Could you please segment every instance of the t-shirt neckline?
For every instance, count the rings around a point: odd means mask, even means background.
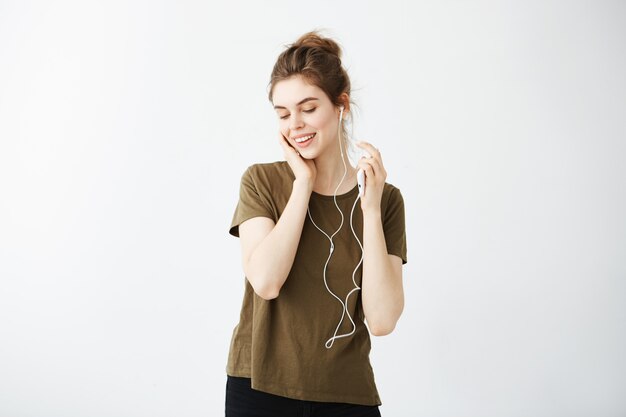
[[[358,184],[357,184],[350,190],[345,193],[336,195],[337,200],[344,199],[357,194],[358,190]],[[316,199],[329,200],[333,200],[335,197],[332,195],[326,195],[318,193],[314,191],[311,192],[311,197],[315,197]]]

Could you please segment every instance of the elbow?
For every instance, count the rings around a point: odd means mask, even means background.
[[[263,299],[268,301],[277,298],[279,294],[280,289],[272,285],[268,284],[266,280],[260,279],[253,280],[248,277],[248,281],[249,281],[254,291],[257,295]]]
[[[377,337],[389,335],[391,333],[392,333],[395,328],[395,324],[389,323],[391,324],[381,325],[370,325],[370,332],[373,336],[377,336]]]
[[[391,334],[394,330],[400,317],[401,311],[397,315],[393,316],[381,318],[372,322],[368,321],[368,325],[370,332],[373,336],[385,336]]]
[[[277,298],[279,294],[279,291],[275,290],[267,289],[260,291],[259,291],[255,289],[255,292],[258,296],[267,301]]]
[[[267,278],[262,275],[250,270],[245,262],[243,265],[244,273],[255,294],[265,300],[270,300],[278,297],[280,289],[273,286]]]

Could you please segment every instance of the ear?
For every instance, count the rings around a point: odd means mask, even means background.
[[[342,93],[339,97],[340,107],[340,111],[341,109],[341,105],[343,105],[344,109],[344,114],[345,114],[350,111],[350,102],[349,97],[347,93]]]

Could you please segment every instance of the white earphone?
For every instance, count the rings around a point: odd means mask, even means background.
[[[335,205],[341,216],[341,222],[339,228],[330,236],[327,234],[313,221],[309,208],[307,208],[308,215],[313,225],[329,239],[330,245],[329,254],[323,269],[323,275],[324,283],[328,292],[339,301],[343,308],[342,316],[338,324],[332,337],[326,341],[325,346],[328,349],[332,347],[336,339],[350,336],[355,333],[356,326],[348,310],[348,302],[350,295],[356,291],[361,289],[355,281],[355,276],[356,272],[363,262],[363,247],[354,230],[352,219],[355,207],[357,202],[363,194],[364,190],[364,177],[362,169],[358,169],[357,180],[359,188],[359,193],[352,207],[350,217],[350,224],[352,232],[361,249],[361,257],[352,274],[352,280],[355,287],[345,296],[345,302],[338,296],[329,289],[326,277],[326,269],[334,250],[334,245],[333,238],[341,229],[343,225],[344,216],[336,201],[336,194],[347,173],[347,167],[345,161],[343,151],[342,142],[339,138],[340,151],[344,168],[344,174],[333,194]],[[352,325],[352,332],[336,335],[343,321],[346,313]],[[340,113],[338,133],[338,139],[344,106],[340,106]]]

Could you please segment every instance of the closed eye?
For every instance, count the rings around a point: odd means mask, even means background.
[[[307,113],[311,113],[315,111],[316,109],[317,108],[313,108],[308,110],[302,110]],[[289,115],[285,115],[285,116],[280,117],[280,119],[285,119],[289,117]]]

